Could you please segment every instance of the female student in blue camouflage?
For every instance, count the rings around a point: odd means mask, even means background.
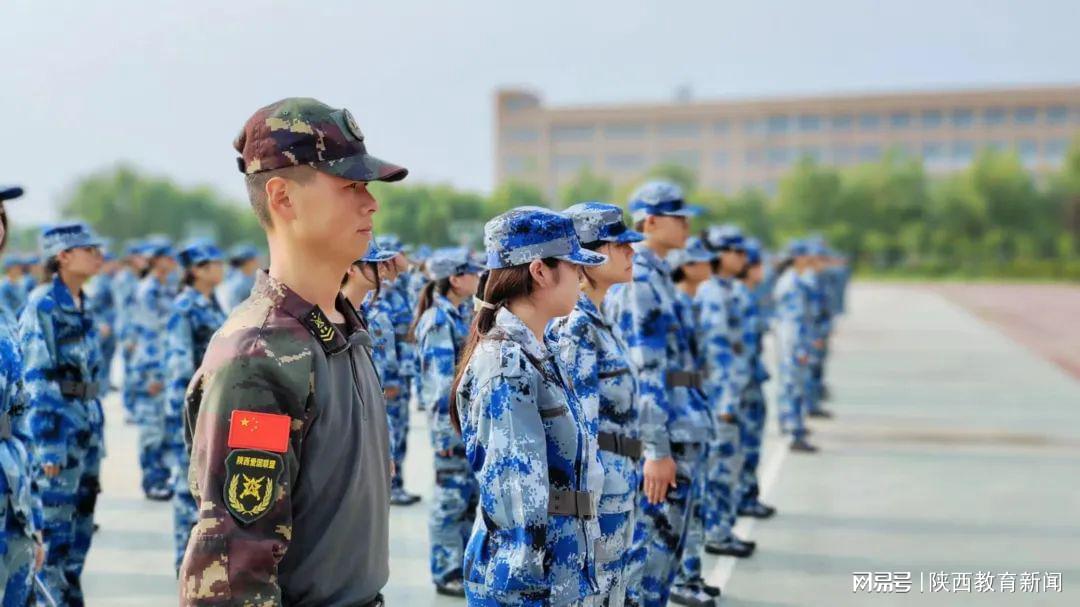
[[[190,488],[188,476],[190,458],[184,437],[183,416],[185,392],[195,371],[201,363],[212,336],[225,321],[225,314],[215,297],[214,290],[222,281],[224,274],[223,253],[214,245],[207,243],[197,243],[184,248],[178,255],[184,273],[181,292],[172,303],[172,311],[167,321],[165,359],[165,448],[171,468],[172,499],[174,519],[175,565],[178,572],[193,527],[197,521],[198,513]]]
[[[806,440],[805,418],[808,411],[806,390],[814,338],[809,298],[800,275],[808,270],[812,262],[806,242],[794,241],[789,246],[786,260],[778,270],[779,277],[774,288],[775,322],[778,354],[779,388],[779,415],[780,427],[783,432],[792,436],[791,449],[800,452],[814,452],[818,450]]]
[[[465,456],[465,445],[451,423],[449,402],[455,367],[467,336],[471,314],[463,313],[462,304],[472,302],[482,268],[471,263],[467,249],[440,249],[429,258],[428,265],[431,280],[420,292],[413,333],[420,362],[421,382],[421,402],[427,412],[433,448],[436,484],[433,507],[430,514],[429,527],[431,545],[430,566],[437,593],[464,597],[464,580],[462,570],[464,550],[475,518],[479,489]]]
[[[520,207],[493,218],[485,226],[486,259],[489,270],[451,394],[450,411],[464,441],[468,460],[480,486],[480,507],[464,559],[465,590],[470,605],[493,607],[500,605],[550,606],[591,605],[599,589],[596,568],[596,546],[600,533],[595,511],[603,484],[603,472],[583,407],[542,338],[546,326],[553,318],[570,314],[578,298],[580,266],[600,266],[607,258],[581,248],[569,217],[538,207]]]
[[[51,280],[33,289],[18,323],[24,358],[23,380],[27,395],[27,414],[21,421],[29,442],[35,484],[41,495],[43,512],[43,537],[47,551],[42,577],[50,593],[60,605],[83,605],[80,577],[93,532],[93,516],[99,485],[103,438],[103,415],[96,382],[101,363],[99,342],[93,317],[86,311],[82,287],[102,266],[101,242],[82,224],[64,224],[45,229],[40,240]]]
[[[34,572],[42,567],[44,556],[41,533],[42,517],[40,501],[32,492],[30,461],[26,444],[31,437],[25,435],[17,421],[25,408],[22,374],[23,367],[15,318],[8,310],[0,307],[0,526],[0,606],[22,607],[28,604],[32,589]],[[3,201],[14,199],[21,195],[20,188],[2,188],[0,192],[0,251],[5,247],[8,223]]]
[[[567,208],[564,213],[573,219],[576,233],[584,248],[606,255],[608,259],[603,265],[583,270],[582,292],[574,309],[569,316],[556,319],[548,329],[548,339],[568,375],[568,379],[586,414],[591,438],[597,442],[605,476],[597,514],[601,536],[596,548],[596,565],[599,588],[597,603],[606,607],[621,607],[626,604],[632,561],[638,575],[645,551],[631,552],[635,527],[634,513],[640,481],[639,465],[642,449],[638,428],[637,384],[625,343],[617,337],[601,313],[603,299],[611,286],[631,280],[633,249],[629,244],[642,241],[644,237],[624,224],[620,207],[604,203],[586,202]]]

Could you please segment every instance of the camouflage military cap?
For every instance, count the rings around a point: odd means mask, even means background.
[[[591,266],[600,265],[606,261],[606,256],[581,248],[572,220],[566,215],[539,207],[518,207],[493,218],[486,223],[484,237],[487,267],[491,270],[524,264],[536,259],[554,258],[581,265]]]
[[[433,252],[427,261],[427,269],[430,276],[433,280],[437,280],[463,274],[471,274],[483,272],[484,268],[476,263],[470,251],[463,247],[439,249]]]
[[[367,152],[363,134],[347,109],[335,109],[312,98],[287,98],[260,109],[247,121],[241,133],[234,142],[234,148],[241,154],[237,164],[242,172],[248,175],[291,166],[308,165],[320,171],[355,181],[399,181],[407,175],[407,169],[372,156]]]
[[[76,248],[90,247],[99,248],[104,244],[98,237],[94,235],[88,226],[82,223],[67,223],[45,228],[39,238],[39,245],[44,256],[48,258],[54,257],[62,252]]]
[[[41,263],[41,259],[38,255],[28,254],[23,256],[21,260],[23,266],[35,266]]]
[[[22,257],[18,255],[8,255],[4,257],[2,265],[2,269],[6,271],[12,268],[18,267],[22,267]]]
[[[659,180],[645,183],[634,191],[629,197],[628,206],[634,220],[639,221],[650,215],[663,216],[678,216],[693,217],[699,215],[701,211],[700,207],[686,204],[682,189],[674,183]]]
[[[24,194],[23,188],[16,186],[0,186],[0,202],[17,199]]]
[[[391,260],[395,257],[397,253],[393,251],[383,250],[380,249],[373,239],[370,244],[367,253],[357,261],[364,262],[379,263]]]
[[[750,237],[745,240],[744,245],[747,257],[747,262],[752,265],[761,263],[763,259],[763,248],[761,243],[757,238]]]
[[[412,255],[412,260],[420,263],[424,262],[429,259],[432,253],[432,249],[427,245],[420,245]]]
[[[721,226],[712,226],[707,229],[704,235],[705,245],[715,251],[719,251],[727,249],[744,250],[744,246],[745,238],[740,229],[734,225],[726,224]]]
[[[187,245],[179,252],[178,257],[181,264],[186,268],[191,268],[203,263],[222,261],[224,259],[224,255],[220,248],[212,243],[206,242],[196,242]]]
[[[667,261],[671,268],[676,268],[689,263],[709,262],[716,258],[716,254],[708,249],[699,237],[691,237],[687,239],[684,248],[673,250],[667,255]]]
[[[375,237],[375,242],[380,250],[393,252],[394,253],[402,252],[405,248],[405,247],[400,238],[394,234],[383,234]]]
[[[259,256],[259,250],[254,246],[250,244],[240,244],[232,247],[228,253],[228,259],[232,262],[242,262],[258,258]]]
[[[797,257],[809,255],[809,247],[807,242],[801,239],[793,239],[788,243],[785,253],[791,257]]]
[[[586,244],[598,242],[632,243],[644,240],[644,236],[639,232],[629,229],[623,221],[623,213],[621,208],[611,204],[599,202],[583,202],[567,208],[562,212],[573,220],[575,230],[581,243]]]

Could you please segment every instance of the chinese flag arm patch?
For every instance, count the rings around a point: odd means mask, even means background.
[[[283,414],[276,414],[260,413],[242,410],[234,410],[231,415],[227,447],[234,449],[255,449],[278,453],[286,453],[288,449],[291,423],[291,417]]]

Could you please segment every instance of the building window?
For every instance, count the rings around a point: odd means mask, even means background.
[[[717,151],[712,155],[713,161],[713,166],[717,168],[723,168],[727,166],[729,161],[729,154],[725,151]]]
[[[789,126],[789,120],[787,116],[779,115],[769,116],[767,120],[767,131],[771,134],[778,134],[787,133]]]
[[[508,142],[521,143],[530,143],[538,141],[539,137],[539,133],[536,129],[530,128],[509,128],[504,133],[504,140]]]
[[[788,165],[790,158],[789,150],[785,147],[774,146],[769,148],[767,152],[768,164],[774,167]]]
[[[531,171],[536,167],[535,157],[531,156],[525,156],[514,155],[505,157],[503,165],[506,174],[515,175]]]
[[[831,118],[831,129],[837,131],[847,131],[851,129],[853,121],[852,115],[847,114],[839,114],[841,115],[836,115]]]
[[[840,144],[833,147],[832,150],[832,160],[834,164],[841,165],[851,164],[855,158],[854,149],[849,145]]]
[[[820,115],[810,114],[803,114],[798,117],[798,127],[801,132],[815,132],[820,130],[822,121]]]
[[[881,121],[881,116],[877,114],[867,113],[859,115],[859,127],[861,130],[874,131],[880,127]]]
[[[762,155],[760,149],[748,149],[745,153],[745,164],[751,166],[756,166],[760,164]]]
[[[572,142],[591,141],[594,135],[595,128],[591,126],[573,125],[554,125],[551,130],[551,137],[553,141],[560,142]]]
[[[582,155],[560,154],[555,156],[553,165],[559,173],[576,173],[583,168],[589,167],[591,163],[588,156]]]
[[[881,151],[880,146],[873,144],[864,144],[859,146],[858,151],[858,158],[860,162],[872,162],[878,160],[881,155]]]
[[[925,129],[936,129],[941,127],[943,123],[943,113],[939,110],[929,110],[922,112],[921,119],[922,127]]]
[[[945,158],[945,147],[942,143],[936,142],[927,142],[922,145],[922,155],[924,162],[932,164],[942,162]]]
[[[1037,108],[1033,107],[1018,107],[1014,112],[1014,122],[1019,125],[1032,125],[1037,122],[1038,112]]]
[[[969,108],[957,108],[952,111],[951,118],[952,125],[957,128],[969,128],[973,125],[974,119],[974,111]]]
[[[743,120],[742,127],[744,133],[750,135],[761,135],[764,131],[764,124],[762,120],[755,118],[748,118]]]
[[[605,167],[610,170],[615,171],[631,171],[643,169],[646,163],[644,157],[639,154],[608,154],[605,159]]]
[[[645,125],[640,123],[612,123],[604,126],[604,136],[608,139],[640,139],[645,137],[646,131]]]
[[[661,137],[672,139],[689,138],[699,137],[701,129],[700,122],[667,122],[660,124],[658,130]]]
[[[713,122],[713,133],[720,135],[724,135],[730,132],[730,121],[726,119],[721,119]]]
[[[676,164],[688,168],[698,170],[700,163],[700,153],[696,150],[678,150],[665,153],[662,156],[662,162]]]
[[[957,163],[969,163],[973,160],[974,154],[974,145],[971,141],[965,140],[954,142],[952,150],[952,159]]]
[[[1007,113],[1004,107],[990,107],[983,111],[983,123],[989,126],[999,126],[1006,123]]]
[[[1023,163],[1026,165],[1035,164],[1038,160],[1038,155],[1039,147],[1037,141],[1030,139],[1023,139],[1018,142],[1017,147],[1018,153]]]
[[[1065,106],[1049,106],[1046,111],[1046,119],[1049,124],[1057,125],[1066,124],[1068,117],[1068,108]]]
[[[537,98],[530,96],[519,96],[517,97],[511,97],[507,98],[503,101],[503,105],[507,111],[512,112],[537,107],[539,104]]]
[[[912,119],[910,112],[893,112],[890,116],[890,126],[894,129],[906,129],[910,127]]]
[[[1063,139],[1054,139],[1046,142],[1044,148],[1044,158],[1050,162],[1059,163],[1064,160],[1068,152],[1069,145],[1067,140]]]

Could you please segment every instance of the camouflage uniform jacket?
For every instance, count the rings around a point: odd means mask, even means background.
[[[394,387],[401,389],[402,385],[398,355],[398,350],[396,346],[397,339],[392,320],[392,304],[388,300],[384,293],[376,298],[373,291],[365,299],[358,311],[365,319],[373,345],[372,352],[374,365],[384,390]]]
[[[386,409],[370,355],[371,340],[362,320],[342,296],[336,306],[347,322],[343,325],[332,325],[320,309],[260,270],[251,297],[235,309],[215,335],[185,397],[185,433],[191,451],[190,485],[200,513],[179,573],[182,605],[352,606],[371,602],[389,578],[388,562],[390,459]]]
[[[164,387],[166,377],[165,366],[166,330],[168,321],[172,312],[173,300],[176,294],[165,284],[152,275],[146,275],[138,285],[133,306],[129,311],[130,336],[135,346],[132,356],[132,374],[140,392],[144,393],[151,383],[160,383]]]
[[[6,276],[0,278],[0,306],[4,307],[13,318],[17,318],[25,302],[26,295],[21,284],[17,284],[13,282]]]
[[[805,290],[800,284],[800,277],[794,268],[788,268],[778,279],[773,294],[777,343],[780,356],[791,361],[809,355],[813,338],[810,323],[810,309]]]
[[[709,407],[700,389],[673,380],[673,374],[692,372],[697,368],[693,339],[694,325],[693,312],[679,303],[678,292],[670,277],[670,267],[654,252],[640,243],[634,245],[633,278],[630,283],[614,285],[605,300],[604,313],[629,348],[631,362],[638,371],[638,394],[640,406],[640,428],[646,459],[660,459],[671,455],[671,442],[700,443],[708,441],[712,437],[713,423]]]
[[[23,433],[18,420],[25,408],[22,373],[23,369],[22,357],[18,343],[15,320],[6,310],[0,310],[0,531],[6,521],[17,521],[26,537],[33,537],[34,532],[41,529],[43,520],[40,500],[32,493],[29,455],[26,446],[32,438]],[[0,532],[0,549],[6,545],[6,534]]]
[[[91,315],[78,307],[66,286],[57,275],[51,281],[37,287],[30,295],[19,322],[19,334],[23,355],[23,381],[27,396],[27,410],[22,422],[26,426],[22,429],[31,439],[29,445],[34,465],[66,463],[70,443],[88,440],[91,432],[100,427],[103,421],[101,405],[97,398],[73,395],[71,390],[64,391],[62,385],[93,383],[98,376],[101,363],[99,344],[94,320]]]
[[[436,292],[433,296],[433,303],[424,313],[418,321],[415,332],[421,373],[421,402],[429,413],[433,446],[437,452],[462,446],[461,438],[451,424],[449,412],[449,397],[457,362],[469,329],[459,309],[446,297]]]
[[[736,280],[713,276],[699,286],[695,299],[700,309],[699,322],[702,350],[702,361],[708,376],[706,392],[712,401],[714,408],[719,415],[736,413],[742,392],[750,377],[746,346],[743,341],[742,324],[739,314],[740,304]]]
[[[167,323],[165,357],[166,380],[165,385],[166,398],[165,413],[166,440],[168,448],[177,451],[184,449],[183,438],[183,413],[185,392],[191,379],[202,360],[213,335],[225,320],[225,315],[215,298],[209,298],[192,287],[186,286],[173,302],[171,314]]]
[[[595,544],[600,535],[597,520],[549,513],[549,491],[585,491],[594,505],[602,489],[603,473],[582,406],[566,383],[552,355],[519,318],[504,307],[497,312],[495,325],[477,346],[464,371],[456,398],[467,456],[480,488],[480,513],[467,548],[464,563],[465,581],[473,593],[491,597],[497,605],[567,605],[599,591],[596,574]]]
[[[593,302],[583,292],[570,316],[556,319],[548,328],[548,339],[569,379],[574,392],[581,401],[589,423],[591,437],[596,439],[600,431],[634,439],[639,438],[636,371],[631,368],[627,347],[615,334]],[[599,455],[605,473],[599,510],[601,514],[626,512],[634,509],[636,490],[640,481],[637,462],[626,456],[601,449]]]

